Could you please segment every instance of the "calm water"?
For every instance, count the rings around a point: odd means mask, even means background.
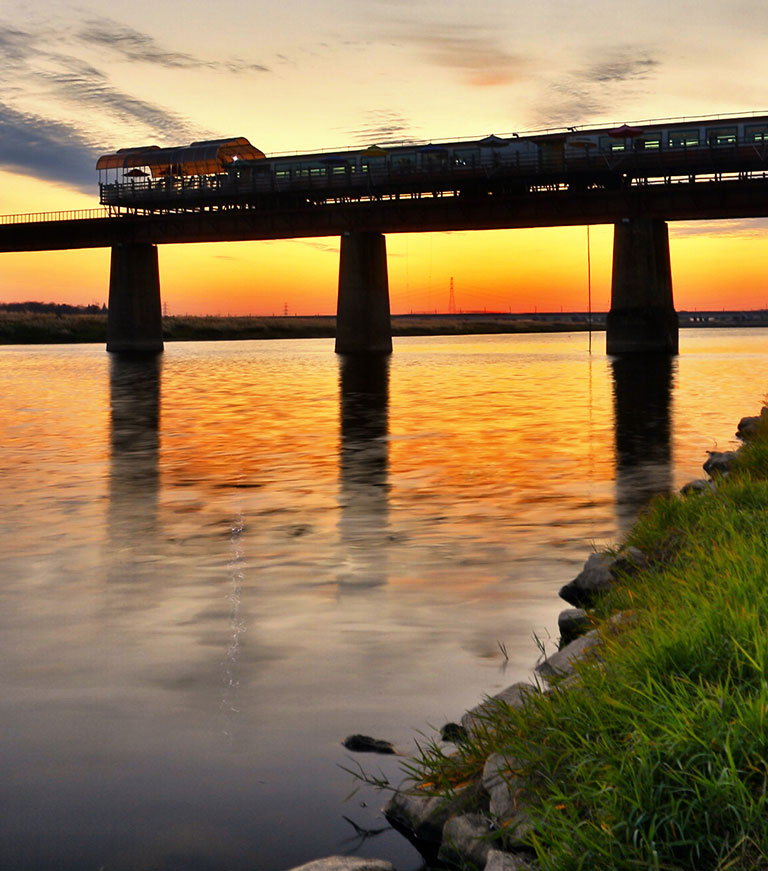
[[[537,654],[533,634],[554,646],[559,587],[577,572],[593,544],[614,543],[649,497],[700,476],[706,448],[729,448],[738,418],[758,411],[768,388],[768,330],[683,331],[680,358],[669,363],[611,363],[599,335],[590,359],[584,335],[398,339],[391,362],[370,368],[334,357],[329,340],[171,344],[160,362],[139,365],[108,358],[101,346],[0,348],[0,426],[2,433],[0,636],[2,645],[0,869],[144,871],[151,869],[278,871],[323,855],[348,852],[391,859],[401,871],[419,869],[418,854],[391,830],[363,840],[352,825],[380,829],[382,796],[363,790],[345,802],[355,783],[341,768],[355,763],[339,741],[356,731],[391,740],[404,750],[490,693],[529,675]],[[356,756],[369,769],[399,780],[392,758]]]

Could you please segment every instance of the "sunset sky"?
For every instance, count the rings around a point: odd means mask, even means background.
[[[90,208],[99,204],[95,160],[102,153],[137,144],[181,145],[200,139],[243,135],[267,154],[391,142],[405,139],[434,140],[507,133],[554,126],[768,110],[768,82],[764,74],[768,16],[766,0],[647,0],[643,3],[620,0],[540,0],[536,3],[488,0],[472,3],[393,0],[288,0],[275,4],[221,0],[216,3],[135,0],[125,5],[94,1],[32,0],[0,11],[0,214]],[[446,310],[453,276],[457,308],[532,311],[587,308],[586,229],[564,229],[388,236],[392,312]],[[296,314],[332,313],[335,308],[339,240],[317,240],[164,246],[159,251],[163,299],[169,313]],[[673,276],[677,308],[760,308],[768,306],[768,221],[670,225]],[[44,300],[85,304],[107,299],[109,251],[0,254],[1,301]],[[594,308],[609,306],[612,227],[591,228]]]

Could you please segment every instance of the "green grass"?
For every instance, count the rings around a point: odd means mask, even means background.
[[[603,617],[616,610],[633,611],[636,619],[624,630],[603,624],[603,663],[583,663],[578,685],[533,696],[522,711],[500,705],[485,723],[486,731],[449,758],[435,744],[426,746],[410,771],[415,780],[445,788],[477,776],[488,752],[504,751],[514,758],[530,786],[536,830],[532,844],[545,871],[620,871],[634,869],[739,869],[768,869],[768,540],[768,438],[765,433],[739,455],[738,469],[718,485],[717,492],[658,500],[637,524],[627,540],[651,556],[649,570],[626,579],[597,605],[596,616]]]

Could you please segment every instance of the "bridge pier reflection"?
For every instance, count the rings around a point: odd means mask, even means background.
[[[632,218],[616,223],[614,230],[611,309],[607,317],[606,349],[608,354],[657,353],[678,354],[678,318],[674,308],[667,223],[661,220],[649,218]]]
[[[629,530],[642,510],[655,496],[669,494],[672,488],[671,455],[671,396],[675,363],[668,354],[618,356],[611,361],[614,386],[614,411],[616,470],[616,506],[618,525],[623,533]]]
[[[107,333],[107,351],[127,353],[158,353],[163,351],[162,322],[157,246],[149,243],[122,243],[112,246],[111,253],[109,299]]]
[[[340,359],[340,449],[339,456],[341,517],[340,522],[340,538],[346,554],[345,565],[338,579],[344,587],[367,588],[387,583],[388,513],[388,463],[389,357],[378,354],[343,355]]]
[[[147,555],[154,551],[157,532],[159,487],[159,430],[162,359],[159,355],[143,359],[116,354],[110,360],[111,457],[110,462],[108,518],[109,580],[132,583],[143,578],[152,571]]]
[[[340,253],[336,335],[335,351],[340,354],[374,353],[387,354],[392,353],[391,325],[385,236],[377,232],[349,232],[342,235]]]

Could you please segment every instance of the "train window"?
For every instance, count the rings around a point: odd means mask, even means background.
[[[698,146],[700,142],[700,131],[697,129],[686,129],[684,130],[670,131],[668,142],[670,148],[681,148]]]
[[[745,142],[749,144],[760,143],[764,143],[768,142],[768,125],[764,124],[760,124],[758,125],[749,125],[744,127],[744,136]]]
[[[290,178],[291,172],[289,169],[278,169],[275,174],[277,179],[285,179]]]
[[[623,139],[617,139],[603,135],[600,139],[599,147],[601,152],[623,152],[627,150],[626,141]]]
[[[661,134],[658,135],[648,136],[635,140],[635,145],[638,150],[660,150],[662,146]]]
[[[710,128],[706,131],[707,139],[707,143],[711,146],[717,146],[732,145],[736,144],[737,138],[737,129],[734,125],[733,127]]]

